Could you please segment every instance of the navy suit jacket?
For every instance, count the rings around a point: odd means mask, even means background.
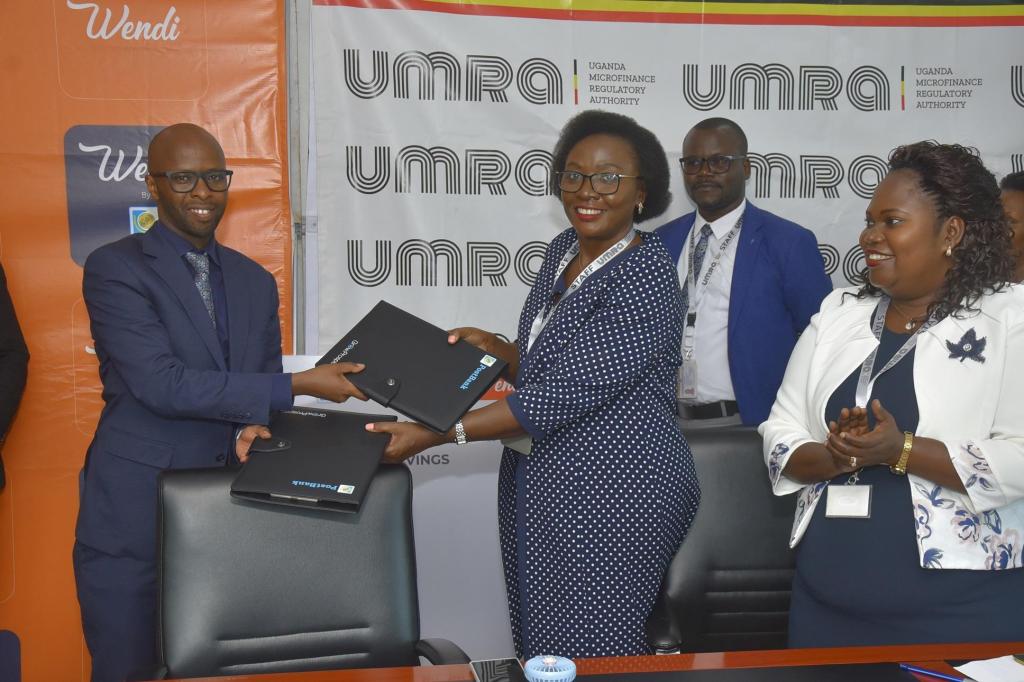
[[[167,241],[153,233],[133,235],[95,250],[84,266],[83,290],[100,369],[105,404],[82,472],[80,509],[76,531],[78,541],[108,554],[154,560],[156,540],[157,475],[165,469],[223,466],[233,458],[233,430],[241,423],[268,423],[273,376],[282,372],[277,286],[272,276],[256,262],[218,243],[228,309],[230,366],[226,363],[218,338],[186,263]]]
[[[748,201],[739,238],[730,292],[728,328],[728,354],[731,377],[743,424],[755,425],[767,419],[783,377],[787,363],[797,339],[832,287],[813,233],[797,224],[758,208]],[[697,214],[690,213],[659,227],[656,231],[677,264]]]

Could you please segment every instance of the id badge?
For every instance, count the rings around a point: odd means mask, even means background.
[[[678,385],[678,398],[685,400],[692,400],[697,398],[697,363],[694,351],[695,333],[695,325],[689,322],[684,328],[682,356],[682,364],[680,369]]]
[[[684,356],[680,371],[679,382],[679,398],[686,399],[692,400],[697,398],[697,365],[696,358],[692,356],[688,359]]]
[[[826,517],[833,518],[870,518],[871,494],[871,485],[830,484],[827,489],[826,512]]]

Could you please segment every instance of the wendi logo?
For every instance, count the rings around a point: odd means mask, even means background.
[[[131,10],[127,4],[122,5],[122,10],[119,17],[115,17],[115,12],[110,8],[102,8],[98,3],[88,2],[75,2],[67,0],[67,8],[89,12],[89,19],[86,28],[86,36],[93,40],[109,40],[115,37],[119,37],[125,40],[157,40],[174,41],[179,37],[180,17],[176,16],[176,7],[171,6],[162,20],[155,23],[141,19],[131,19]]]
[[[172,100],[195,99],[203,95],[208,87],[208,57],[206,45],[206,9],[204,0],[177,0],[173,2],[155,2],[151,0],[133,0],[118,2],[70,0],[52,0],[56,27],[60,86],[68,96],[84,99]]]
[[[69,128],[64,137],[64,152],[70,245],[72,260],[83,266],[86,258],[97,247],[130,234],[149,230],[157,216],[155,203],[144,182],[149,167],[146,152],[150,139],[162,128],[151,126],[80,125]]]

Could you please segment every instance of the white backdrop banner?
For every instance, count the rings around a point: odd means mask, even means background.
[[[749,137],[752,171],[746,196],[760,206],[814,230],[829,272],[840,287],[855,279],[863,263],[857,240],[868,199],[883,173],[886,156],[896,145],[928,138],[976,146],[997,176],[1024,168],[1024,74],[1020,8],[1005,5],[960,7],[801,6],[715,2],[717,14],[693,14],[701,3],[609,1],[580,4],[525,0],[484,6],[464,3],[378,0],[314,0],[312,19],[319,245],[318,286],[319,351],[324,353],[381,298],[443,327],[475,325],[511,336],[549,239],[569,225],[557,200],[545,192],[553,144],[562,125],[577,111],[595,107],[631,115],[659,136],[670,156],[675,199],[667,214],[642,226],[648,230],[691,210],[676,163],[685,131],[704,117],[725,116],[739,122]],[[496,472],[500,447],[494,443],[431,450],[412,460],[423,633],[452,638],[476,658],[511,653],[497,543]]]

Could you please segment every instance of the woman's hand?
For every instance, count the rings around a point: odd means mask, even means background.
[[[899,458],[903,447],[904,435],[889,412],[883,406],[878,399],[871,401],[871,408],[876,418],[876,427],[869,432],[860,435],[849,432],[829,433],[826,443],[826,447],[832,456],[836,466],[845,471],[851,471],[870,466],[894,464]]]
[[[378,422],[366,424],[366,430],[376,433],[383,433],[391,435],[384,452],[384,461],[390,463],[399,463],[429,448],[443,444],[451,440],[444,435],[436,433],[419,424],[412,422]]]
[[[515,377],[518,371],[519,355],[518,347],[513,343],[502,340],[495,334],[475,327],[461,327],[449,330],[448,344],[455,344],[461,339],[471,344],[489,354],[498,357],[507,363],[507,369],[505,375],[511,380]]]
[[[828,425],[830,433],[837,435],[845,432],[854,435],[863,435],[869,432],[866,408],[858,407],[852,408],[843,408],[840,412],[838,421],[830,421]]]
[[[496,355],[508,361],[505,356],[513,345],[503,340],[493,333],[475,327],[462,327],[449,330],[448,344],[454,344],[461,339],[492,355]]]
[[[257,438],[269,439],[272,435],[268,427],[261,425],[249,425],[242,428],[237,437],[235,443],[235,453],[240,462],[245,463],[249,457],[249,451],[253,442]]]

